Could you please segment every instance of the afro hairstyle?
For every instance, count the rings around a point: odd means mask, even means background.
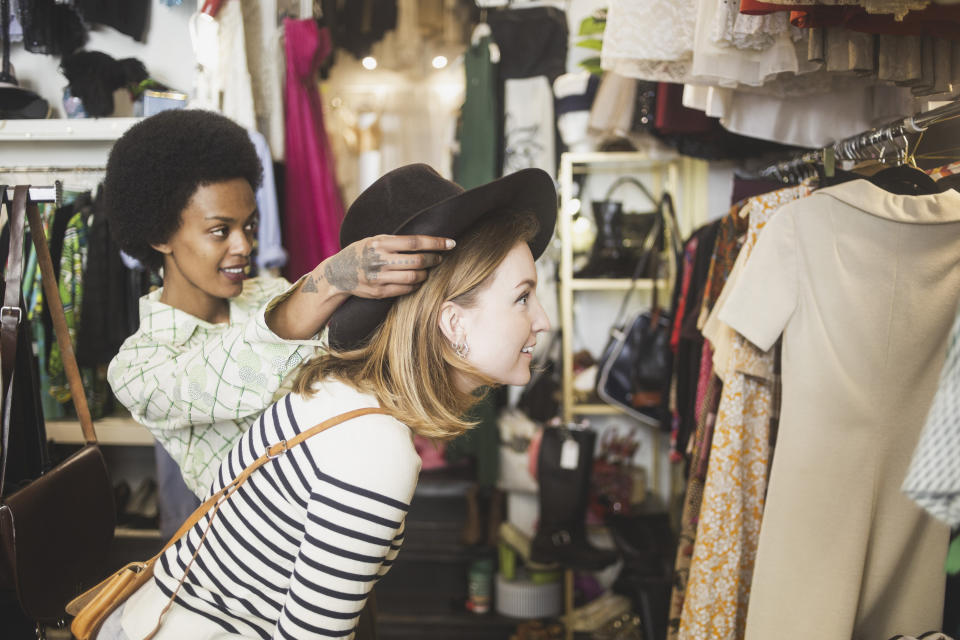
[[[181,215],[198,187],[239,178],[245,179],[255,192],[262,181],[262,165],[246,130],[223,115],[210,111],[186,109],[163,111],[136,124],[117,140],[110,153],[102,193],[103,205],[113,237],[123,251],[155,271],[163,265],[163,256],[150,245],[165,243],[181,224]]]

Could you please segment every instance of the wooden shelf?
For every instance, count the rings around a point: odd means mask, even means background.
[[[627,291],[631,286],[632,280],[628,278],[610,279],[594,279],[572,278],[570,281],[570,286],[572,290],[585,291]],[[654,281],[651,279],[639,279],[636,284],[637,290],[652,290]],[[661,289],[666,288],[669,283],[665,280],[661,280]]]
[[[607,404],[575,404],[571,407],[574,415],[609,415],[626,414],[615,406]]]
[[[133,446],[153,446],[154,438],[147,429],[129,417],[110,417],[94,421],[98,442],[102,445]],[[84,440],[79,422],[75,420],[51,420],[46,422],[46,430],[48,439],[62,444],[82,444]]]

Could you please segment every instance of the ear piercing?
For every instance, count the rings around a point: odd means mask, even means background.
[[[464,338],[454,346],[455,350],[458,357],[465,360],[468,354],[470,350],[465,338]]]

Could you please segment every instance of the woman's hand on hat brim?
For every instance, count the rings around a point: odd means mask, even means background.
[[[328,258],[299,280],[297,285],[279,301],[270,305],[265,313],[266,324],[279,338],[290,340],[303,340],[316,337],[328,321],[333,312],[351,295],[366,298],[388,298],[407,294],[413,291],[426,279],[428,270],[441,262],[440,253],[456,246],[451,239],[420,235],[378,235],[357,241]]]
[[[422,235],[377,235],[360,240],[346,247],[322,263],[324,279],[343,293],[364,298],[380,299],[409,294],[426,279],[429,269],[441,261],[440,253],[453,248],[456,243],[451,239]]]

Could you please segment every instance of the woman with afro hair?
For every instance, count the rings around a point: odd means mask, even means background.
[[[139,330],[127,339],[109,366],[108,379],[117,398],[153,435],[179,467],[185,485],[198,496],[206,495],[224,456],[270,404],[286,390],[284,382],[321,344],[319,338],[333,311],[348,297],[389,298],[414,291],[454,241],[436,237],[379,235],[362,238],[322,262],[291,286],[285,279],[265,276],[247,278],[257,227],[255,192],[261,181],[261,164],[246,131],[222,115],[200,110],[168,110],[134,125],[114,144],[108,162],[102,195],[111,230],[122,250],[162,275],[163,287],[141,297]]]

